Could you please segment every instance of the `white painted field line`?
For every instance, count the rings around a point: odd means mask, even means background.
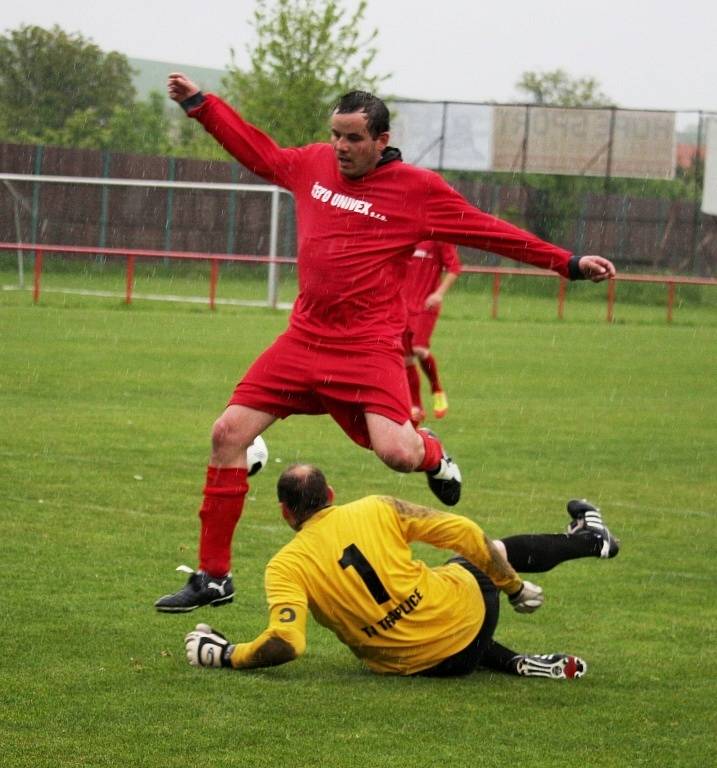
[[[209,304],[208,297],[185,296],[158,294],[146,294],[132,292],[132,300],[147,300],[188,303],[203,304]],[[50,293],[124,299],[126,294],[122,292],[84,289],[70,289],[48,288],[42,287],[42,293]],[[220,305],[263,307],[269,306],[265,300],[248,300],[215,298],[215,304]],[[22,288],[10,285],[2,285],[2,291],[20,291],[31,292],[32,288]],[[291,303],[281,302],[277,304],[277,308],[284,310],[289,310],[293,307]]]

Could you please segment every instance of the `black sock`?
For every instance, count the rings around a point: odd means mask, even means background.
[[[517,653],[503,646],[494,640],[491,640],[489,645],[485,650],[480,660],[480,666],[496,671],[511,674],[517,674],[515,658],[519,655]]]
[[[556,534],[529,534],[513,536],[502,539],[507,555],[507,559],[516,571],[534,573],[548,571],[564,561],[599,555],[603,540],[599,536],[585,532],[578,535]]]

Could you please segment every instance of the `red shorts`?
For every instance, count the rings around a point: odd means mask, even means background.
[[[403,356],[400,347],[384,346],[353,346],[304,341],[288,331],[282,335],[256,359],[235,389],[229,403],[241,405],[283,418],[293,414],[329,414],[352,440],[366,448],[371,448],[364,413],[378,413],[399,424],[410,420],[410,400]]]
[[[409,313],[407,330],[411,333],[409,353],[411,348],[420,347],[430,348],[430,342],[432,334],[439,316],[438,312],[428,310],[410,314]],[[404,345],[406,342],[406,337],[404,337]]]

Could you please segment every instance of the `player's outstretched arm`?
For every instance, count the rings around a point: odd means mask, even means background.
[[[391,505],[397,513],[407,542],[419,540],[437,547],[457,552],[485,573],[497,587],[507,595],[512,606],[517,612],[531,613],[540,607],[544,602],[543,588],[521,579],[504,555],[505,548],[494,543],[476,523],[465,517],[424,507],[405,500],[392,497],[384,497],[384,501]]]
[[[612,262],[603,257],[595,255],[586,255],[579,258],[578,266],[580,271],[585,278],[595,282],[600,282],[607,279],[613,279],[616,275],[616,270]]]
[[[308,608],[303,602],[291,603],[270,601],[269,623],[265,631],[250,642],[231,644],[224,635],[206,624],[200,624],[184,638],[187,658],[191,665],[196,666],[242,669],[276,666],[292,661],[302,655],[306,648],[306,627]],[[271,594],[269,587],[266,593]],[[271,573],[268,578],[271,583]]]
[[[233,644],[219,631],[206,624],[198,624],[193,631],[185,636],[185,647],[187,659],[190,665],[200,667],[244,669],[277,666],[294,660],[304,649],[297,649],[294,644],[280,637],[265,632],[251,643]]]
[[[179,103],[194,95],[200,91],[199,86],[182,73],[170,73],[168,77],[168,82],[167,86],[169,98]]]

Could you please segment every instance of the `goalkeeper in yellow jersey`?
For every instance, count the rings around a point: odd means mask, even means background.
[[[322,472],[312,465],[296,464],[283,471],[276,488],[283,515],[296,534],[269,562],[264,576],[269,609],[269,626],[252,642],[232,644],[222,634],[203,623],[185,637],[187,658],[192,665],[241,669],[274,666],[294,660],[306,650],[306,620],[309,611],[374,672],[404,675],[452,676],[466,674],[480,667],[518,675],[567,679],[580,677],[587,671],[585,661],[573,655],[559,653],[528,655],[509,650],[493,639],[499,613],[499,592],[504,592],[516,612],[531,613],[543,604],[543,589],[521,578],[517,572],[543,572],[566,560],[584,557],[612,558],[618,553],[619,543],[605,526],[599,510],[584,499],[567,503],[571,520],[566,534],[519,535],[493,541],[471,519],[390,497],[369,496],[344,505],[333,505],[334,493]],[[409,544],[416,540],[459,553],[444,565],[432,568],[413,558]]]

